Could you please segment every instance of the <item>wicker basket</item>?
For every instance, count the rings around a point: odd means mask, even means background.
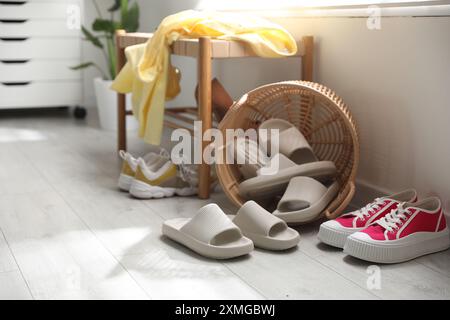
[[[327,218],[332,219],[339,216],[352,199],[355,191],[354,181],[359,161],[359,146],[357,130],[353,119],[347,107],[340,97],[331,90],[324,86],[316,83],[301,81],[290,81],[265,85],[253,90],[246,94],[237,102],[233,105],[219,125],[219,128],[225,136],[225,130],[241,128],[245,130],[251,128],[257,129],[261,123],[270,118],[279,118],[284,119],[297,126],[309,142],[315,153],[320,160],[330,160],[334,162],[338,170],[337,180],[340,185],[340,190],[337,196],[326,209],[325,214]],[[224,191],[230,200],[240,207],[245,201],[238,193],[238,185],[242,180],[242,176],[236,165],[222,164],[217,164],[216,169],[219,180]]]

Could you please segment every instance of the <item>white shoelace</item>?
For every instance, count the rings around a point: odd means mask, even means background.
[[[376,198],[374,201],[374,202],[368,204],[364,207],[357,211],[353,212],[353,213],[358,219],[363,220],[364,220],[365,217],[370,217],[372,211],[378,210],[384,202],[385,200],[385,198]]]
[[[196,165],[190,164],[190,159],[187,159],[183,154],[181,157],[181,163],[177,164],[178,170],[178,176],[184,181],[188,183],[191,188],[195,187],[198,182],[198,177],[197,179],[198,174],[198,170]],[[171,160],[170,156],[166,150],[166,153],[169,160]]]
[[[377,222],[377,224],[378,224],[388,231],[391,232],[399,228],[407,219],[410,214],[410,212],[403,208],[403,204],[396,208],[398,209],[393,210],[388,214]]]
[[[160,156],[168,159],[171,159],[169,152],[165,149],[161,149],[159,153]]]
[[[197,171],[191,166],[193,165],[182,164],[178,165],[178,166],[181,179],[186,182],[191,186],[189,187],[195,187],[195,183],[194,181],[198,179],[194,176],[197,175]]]
[[[123,150],[120,150],[119,153],[120,157],[124,160],[126,160],[126,158],[128,154],[129,153]]]

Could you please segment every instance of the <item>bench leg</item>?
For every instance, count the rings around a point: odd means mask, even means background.
[[[202,122],[202,138],[204,133],[204,132],[212,127],[211,77],[211,43],[209,38],[203,37],[199,39],[198,70],[199,94],[199,118]],[[203,141],[201,143],[201,150],[202,160],[199,166],[199,191],[198,195],[200,199],[205,199],[209,198],[210,192],[210,174],[211,170],[210,165],[206,164],[203,159],[203,152],[208,143]]]
[[[122,150],[126,151],[127,146],[126,145],[126,110],[125,95],[121,94],[118,94],[118,151]]]
[[[127,118],[126,111],[126,99],[124,94],[117,94],[118,103],[117,107],[118,117],[118,146],[117,144],[118,151],[122,150],[126,151],[127,146],[126,145],[126,116]],[[126,60],[125,53],[124,49],[118,45],[118,38],[126,32],[122,30],[118,30],[116,33],[116,43],[117,65],[117,72],[119,72],[125,64]]]

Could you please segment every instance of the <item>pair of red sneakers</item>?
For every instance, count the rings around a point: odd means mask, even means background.
[[[318,237],[322,242],[336,247],[343,248],[345,253],[360,259],[378,263],[396,263],[406,261],[424,255],[444,250],[450,247],[450,234],[439,198],[435,197],[428,198],[418,202],[416,190],[411,189],[388,196],[379,198],[359,210],[345,214],[336,219],[325,222],[320,226]]]

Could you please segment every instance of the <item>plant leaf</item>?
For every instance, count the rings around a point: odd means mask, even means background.
[[[78,65],[70,67],[68,67],[72,70],[81,70],[86,68],[93,67],[97,69],[102,75],[103,80],[104,79],[108,79],[108,78],[103,71],[96,63],[92,62],[85,62],[87,63],[82,63]]]
[[[110,39],[107,39],[108,59],[109,71],[111,79],[114,79],[116,75],[117,61],[115,47],[114,42],[112,38],[108,38]]]
[[[87,63],[82,63],[78,65],[69,67],[72,70],[79,70],[87,68],[96,65],[92,62],[85,62]]]
[[[103,31],[109,33],[113,35],[115,31],[116,30],[120,28],[120,24],[114,21],[103,19],[98,18],[98,19],[95,20],[92,26],[92,27],[94,31]]]
[[[83,26],[82,27],[82,31],[83,33],[86,38],[86,40],[90,41],[93,45],[99,48],[103,48],[103,45],[100,40],[96,37],[88,30]]]
[[[120,13],[122,25],[123,27],[123,23],[126,19],[126,18],[128,11],[128,0],[121,0],[120,7],[121,13]]]
[[[130,8],[127,13],[123,19],[122,24],[123,28],[128,32],[135,32],[138,30],[139,26],[139,13],[140,15],[138,3],[137,5],[136,1]]]
[[[109,12],[113,12],[118,10],[119,8],[120,10],[121,4],[121,0],[114,0],[114,4],[108,9]]]

